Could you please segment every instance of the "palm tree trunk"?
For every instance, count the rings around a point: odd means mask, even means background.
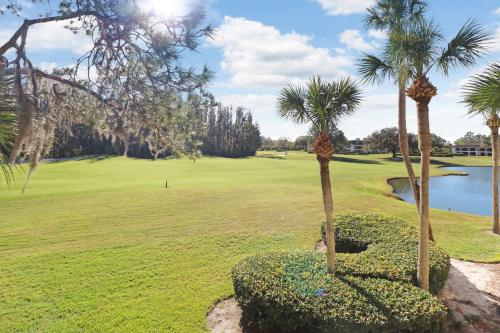
[[[400,149],[404,163],[406,168],[415,202],[417,210],[419,214],[420,200],[419,187],[415,173],[413,169],[409,152],[408,134],[407,130],[406,121],[406,97],[405,88],[403,85],[399,85],[398,117],[398,136]],[[434,239],[431,225],[429,224],[429,236],[430,240],[434,241]]]
[[[317,156],[317,159],[320,165],[321,185],[322,187],[323,203],[325,213],[327,228],[326,235],[327,257],[328,272],[333,275],[336,270],[335,238],[335,232],[333,222],[333,203],[331,185],[329,170],[329,163],[333,153],[333,148],[330,137],[327,133],[320,133],[314,142],[313,149]]]
[[[410,157],[409,152],[409,148],[407,128],[406,123],[406,95],[404,86],[400,85],[399,90],[398,117],[398,136],[401,154],[408,174],[411,187],[416,204],[417,210],[420,205],[419,188],[415,174],[412,166]]]
[[[419,233],[418,254],[417,281],[420,287],[425,290],[429,290],[429,175],[430,163],[431,141],[429,122],[429,112],[428,103],[421,101],[417,103],[418,130],[419,136],[419,145],[421,153],[420,196],[420,224]]]
[[[491,131],[492,157],[493,161],[492,178],[492,195],[493,199],[492,206],[493,230],[493,233],[500,234],[499,203],[499,195],[498,191],[499,173],[498,169],[499,163],[499,144],[498,137],[499,135],[497,126],[493,127],[494,126],[490,127]]]
[[[336,269],[335,241],[334,233],[333,218],[333,203],[329,170],[329,159],[326,159],[320,156],[316,156],[320,164],[321,186],[322,186],[323,202],[327,226],[326,237],[327,254],[327,258],[328,272],[334,274]]]
[[[429,183],[430,155],[432,147],[429,120],[429,104],[433,96],[437,96],[437,90],[429,81],[426,76],[420,75],[414,80],[412,85],[407,91],[407,95],[415,101],[417,105],[418,133],[419,146],[421,155],[420,192],[420,219],[418,249],[417,276],[417,282],[420,287],[425,290],[429,290],[429,217]]]

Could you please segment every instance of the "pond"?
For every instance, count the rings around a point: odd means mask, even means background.
[[[464,172],[469,175],[463,176],[450,175],[446,176],[430,177],[429,189],[430,193],[430,207],[446,210],[457,211],[468,213],[487,216],[491,214],[492,197],[491,192],[491,167],[446,167],[447,170]],[[406,178],[389,180],[389,184],[393,187],[394,193],[407,202],[415,203],[408,179]]]

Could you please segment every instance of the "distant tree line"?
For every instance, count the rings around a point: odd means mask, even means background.
[[[55,130],[54,146],[47,157],[54,158],[66,158],[90,155],[123,155],[138,158],[158,158],[170,156],[179,152],[188,152],[196,155],[198,150],[207,155],[230,157],[241,157],[254,155],[261,144],[260,128],[253,121],[252,113],[241,107],[235,109],[205,100],[199,96],[189,96],[186,102],[178,102],[178,106],[158,107],[147,113],[147,117],[137,118],[131,114],[127,124],[111,128],[106,126],[107,132],[85,124],[74,124],[69,132],[65,130]],[[120,119],[127,118],[122,114]]]
[[[369,151],[384,151],[392,153],[394,158],[400,152],[397,127],[389,127],[375,131],[362,140],[368,152]],[[452,144],[445,139],[434,133],[431,133],[431,140],[433,149],[432,153],[436,155],[445,154],[443,155],[452,154]],[[418,136],[413,133],[408,133],[408,140],[410,155],[419,155],[420,153],[418,143]]]
[[[491,139],[490,135],[477,134],[473,132],[469,131],[464,136],[457,139],[454,143],[456,145],[476,144],[481,145],[490,146],[491,144]]]
[[[275,140],[271,138],[267,137],[262,137],[262,146],[259,148],[262,150],[299,150],[308,151],[312,146],[315,138],[317,134],[313,126],[309,131],[308,135],[301,136],[297,137],[294,141],[284,137],[281,137]],[[334,149],[334,152],[339,153],[345,152],[346,145],[348,144],[347,138],[343,132],[337,126],[333,126],[329,131],[329,135]]]
[[[202,153],[206,155],[229,157],[242,157],[255,155],[257,150],[262,144],[259,126],[253,122],[252,114],[240,107],[236,108],[234,112],[232,108],[219,106],[215,108],[211,108],[208,113],[207,128],[206,134],[203,138]]]
[[[365,148],[365,153],[386,152],[390,152],[395,158],[400,152],[397,127],[389,127],[375,131],[363,139],[360,140]],[[300,136],[293,140],[283,137],[276,139],[266,137],[262,137],[262,143],[261,150],[310,150],[316,135],[312,130],[306,135]],[[330,131],[329,135],[333,145],[335,153],[347,153],[349,142],[344,133],[338,127],[334,127]],[[434,133],[431,133],[431,139],[433,147],[433,154],[438,155],[443,154],[447,155],[452,153],[452,144],[445,139]],[[419,155],[418,136],[413,133],[408,133],[409,150],[411,155]],[[488,137],[474,134],[468,132],[462,140],[467,142],[474,141],[482,141],[487,142]]]

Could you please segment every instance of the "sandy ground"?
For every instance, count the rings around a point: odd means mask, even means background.
[[[242,329],[240,326],[240,322],[242,311],[237,302],[234,298],[231,298],[218,302],[214,307],[207,315],[207,324],[212,333],[243,333]]]
[[[500,333],[500,264],[480,264],[452,259],[450,273],[445,286],[438,297],[450,308],[451,312],[449,323],[449,333]],[[243,333],[240,323],[242,311],[235,299],[231,298],[217,303],[207,316],[207,324],[212,333]],[[327,250],[323,242],[318,242],[315,249],[321,252]]]
[[[450,273],[446,284],[439,297],[450,309],[453,316],[450,319],[450,332],[460,332],[467,333],[480,332],[484,333],[488,332],[500,332],[500,264],[482,264],[463,261],[452,259]]]

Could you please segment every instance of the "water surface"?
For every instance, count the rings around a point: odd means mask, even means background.
[[[492,199],[491,190],[491,167],[446,167],[447,170],[464,172],[468,174],[467,176],[460,176],[452,175],[446,176],[430,177],[429,187],[430,195],[430,206],[433,208],[455,211],[487,216],[491,214],[491,203]],[[394,179],[389,181],[390,185],[394,188],[394,193],[406,201],[411,203],[415,203],[410,185],[407,179]]]

